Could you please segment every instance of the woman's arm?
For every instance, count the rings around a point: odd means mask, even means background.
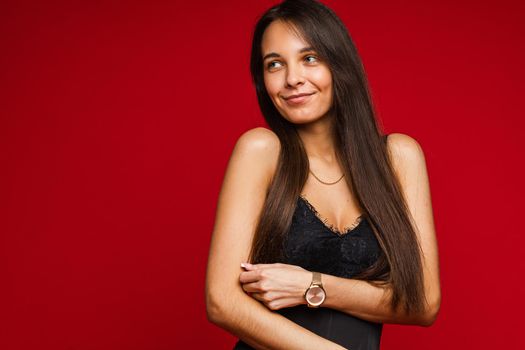
[[[235,335],[256,349],[343,349],[345,348],[324,338],[302,327],[279,314],[271,311],[254,299],[245,294],[239,281],[241,270],[240,264],[247,259],[252,242],[256,223],[262,209],[270,179],[276,167],[280,146],[278,138],[272,131],[262,128],[255,128],[242,135],[237,142],[229,162],[219,197],[215,224],[210,247],[206,278],[206,303],[208,319],[215,324]]]
[[[439,276],[438,251],[434,227],[429,184],[423,151],[415,140],[405,134],[393,133],[388,138],[388,146],[392,156],[392,160],[411,214],[422,249],[423,273],[425,296],[428,302],[426,310],[420,314],[407,315],[403,312],[392,312],[389,306],[392,297],[390,288],[375,286],[365,281],[344,278],[323,274],[322,278],[327,297],[322,306],[336,309],[363,319],[374,322],[387,323],[410,324],[428,326],[434,322],[439,311],[441,298]],[[241,273],[241,280],[244,290],[254,293],[252,296],[262,301],[272,310],[288,307],[305,302],[302,294],[311,281],[311,273],[303,269],[291,268],[291,265],[277,264],[255,264],[248,268],[249,272]],[[287,281],[286,285],[281,281]]]
[[[391,312],[389,305],[391,298],[391,289],[374,286],[368,282],[352,279],[346,279],[328,275],[323,275],[323,281],[327,294],[325,302],[325,307],[335,308],[370,321],[392,323],[416,324],[426,326],[433,324],[439,312],[441,297],[440,289],[438,249],[435,232],[432,208],[430,188],[425,159],[423,151],[417,141],[405,134],[393,133],[388,136],[388,147],[391,154],[391,159],[399,180],[412,217],[414,221],[415,230],[420,242],[423,254],[422,258],[425,295],[428,303],[424,313],[417,315],[407,315],[402,312]]]
[[[245,294],[235,291],[227,295],[228,301],[217,305],[213,307],[208,306],[208,317],[210,321],[240,338],[255,349],[271,350],[278,349],[325,349],[344,350],[345,348],[324,338],[323,338],[291,321],[279,314],[271,311],[259,302]]]

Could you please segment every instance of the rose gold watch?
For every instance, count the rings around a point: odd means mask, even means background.
[[[312,272],[312,280],[311,284],[305,292],[304,297],[307,303],[307,306],[311,308],[318,308],[325,301],[326,297],[326,293],[323,287],[321,277],[321,273],[317,272]]]

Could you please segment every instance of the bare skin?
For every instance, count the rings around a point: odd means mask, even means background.
[[[206,279],[206,304],[209,319],[257,349],[345,349],[342,347],[271,311],[304,303],[303,295],[312,278],[311,272],[297,266],[282,264],[261,264],[240,266],[247,261],[256,225],[270,180],[275,172],[280,148],[279,140],[273,132],[264,128],[256,128],[246,132],[239,138],[230,158],[219,197],[215,224],[210,247]],[[283,117],[296,124],[310,162],[311,170],[324,181],[336,181],[343,172],[336,159],[333,143],[330,136],[331,117],[327,112],[331,103],[331,77],[326,65],[307,49],[309,45],[291,31],[284,23],[276,21],[269,25],[262,42],[263,55],[271,55],[265,62],[265,85],[270,96]],[[417,141],[407,135],[396,133],[388,137],[388,148],[410,210],[423,249],[424,283],[428,307],[422,314],[408,315],[392,312],[388,307],[391,296],[389,289],[376,287],[366,282],[323,274],[322,279],[328,297],[322,306],[339,310],[363,319],[375,322],[410,324],[428,326],[436,319],[441,299],[439,279],[438,253],[434,227],[428,179],[423,152]],[[323,216],[339,230],[349,226],[363,212],[343,180],[332,187],[321,184],[310,175],[302,192]],[[304,92],[311,94],[303,103],[288,103],[286,98]]]

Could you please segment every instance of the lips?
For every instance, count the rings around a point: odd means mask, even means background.
[[[311,96],[316,93],[314,92],[312,93],[304,93],[296,94],[285,97],[283,97],[287,104],[292,105],[300,105],[309,101]]]
[[[314,94],[313,92],[311,93],[303,93],[292,95],[286,97],[282,97],[286,100],[295,99],[300,97],[307,96]]]

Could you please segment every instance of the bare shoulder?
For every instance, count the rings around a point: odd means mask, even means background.
[[[239,138],[237,142],[241,146],[253,151],[260,152],[272,152],[279,151],[280,146],[280,142],[276,134],[272,130],[262,127],[258,127],[245,131]]]
[[[425,162],[425,158],[423,150],[418,141],[409,135],[401,133],[390,133],[387,139],[387,148],[391,156],[392,162],[397,171],[401,173],[406,173],[407,168],[424,166]]]
[[[261,166],[264,170],[268,180],[272,177],[276,167],[280,150],[280,142],[278,137],[272,130],[262,127],[257,127],[246,131],[238,138],[232,156],[241,156],[248,162],[258,166],[254,168],[261,170]]]
[[[406,134],[400,133],[390,133],[387,139],[387,147],[393,155],[400,156],[404,158],[410,158],[412,159],[423,156],[423,152],[422,148],[417,140],[410,136]]]

